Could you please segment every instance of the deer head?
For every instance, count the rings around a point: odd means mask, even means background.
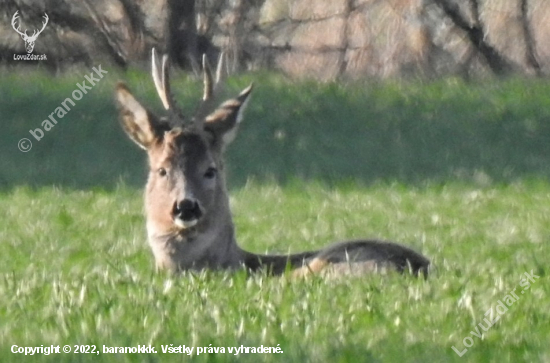
[[[161,236],[173,236],[192,237],[198,234],[225,228],[232,231],[232,225],[225,186],[222,155],[225,148],[232,140],[239,124],[244,107],[252,89],[252,85],[243,90],[238,96],[223,103],[216,108],[212,107],[220,88],[220,80],[223,67],[223,54],[220,58],[214,83],[207,60],[203,56],[204,80],[204,95],[195,115],[187,120],[183,116],[170,91],[168,57],[163,55],[160,71],[156,53],[153,48],[152,57],[152,75],[159,97],[168,113],[167,117],[158,117],[138,102],[124,84],[119,83],[116,90],[116,98],[120,112],[122,126],[127,134],[138,146],[147,151],[150,169],[146,189],[146,203],[147,225],[150,239]]]
[[[31,53],[34,48],[35,42],[37,38],[45,28],[48,22],[49,18],[47,14],[44,15],[44,20],[43,24],[42,29],[38,30],[34,30],[33,34],[30,36],[27,35],[27,28],[24,33],[19,30],[20,25],[15,26],[18,18],[18,12],[17,10],[12,19],[12,24],[11,22],[13,28],[17,33],[21,35],[22,39],[24,40],[27,53]]]

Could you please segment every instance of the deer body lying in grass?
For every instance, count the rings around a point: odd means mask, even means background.
[[[373,240],[364,240],[341,242],[320,250],[287,255],[258,255],[241,249],[236,243],[234,227],[225,180],[223,157],[224,149],[234,138],[247,101],[252,90],[252,85],[243,90],[238,96],[225,102],[213,109],[214,95],[219,89],[223,54],[220,58],[214,81],[207,62],[203,58],[204,76],[204,93],[202,102],[193,118],[185,121],[170,92],[167,56],[163,57],[159,71],[159,61],[153,49],[152,73],[155,86],[164,106],[168,113],[167,117],[159,118],[142,106],[122,82],[117,85],[116,98],[120,112],[122,126],[131,139],[147,152],[150,168],[145,196],[148,239],[156,260],[157,269],[174,271],[212,269],[232,269],[245,268],[251,271],[266,271],[272,274],[281,274],[289,269],[297,276],[320,272],[326,268],[335,270],[344,269],[359,271],[383,268],[393,268],[399,271],[409,270],[414,274],[427,273],[429,260],[411,249],[395,243]]]

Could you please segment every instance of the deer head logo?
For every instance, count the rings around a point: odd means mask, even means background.
[[[27,35],[27,28],[24,33],[19,30],[20,25],[15,26],[18,18],[18,12],[17,10],[12,19],[12,26],[17,33],[21,35],[22,39],[24,40],[27,53],[32,53],[37,38],[45,28],[48,22],[49,18],[46,12],[44,16],[45,21],[41,30],[35,30],[31,36]]]

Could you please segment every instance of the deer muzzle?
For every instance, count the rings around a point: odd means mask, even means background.
[[[202,210],[197,200],[191,199],[186,199],[174,203],[172,215],[174,222],[178,227],[183,228],[188,228],[192,227],[196,225],[203,214]]]

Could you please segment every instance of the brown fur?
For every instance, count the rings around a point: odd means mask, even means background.
[[[390,267],[399,271],[409,270],[415,274],[428,272],[429,260],[409,248],[394,243],[371,240],[351,241],[335,244],[321,250],[289,255],[259,255],[242,250],[236,243],[234,229],[225,182],[223,159],[224,149],[233,139],[252,87],[247,88],[237,97],[227,101],[216,109],[190,124],[185,124],[170,96],[163,93],[170,85],[157,85],[161,98],[169,100],[165,106],[169,111],[169,119],[159,119],[141,105],[124,84],[119,84],[116,93],[123,128],[132,140],[147,151],[150,167],[145,196],[148,238],[155,257],[157,268],[172,271],[211,269],[237,269],[243,267],[251,271],[263,270],[273,274],[281,274],[287,269],[293,269],[293,276],[306,276],[319,273],[328,266],[333,272],[360,273],[375,270],[379,267]],[[184,204],[196,206],[186,210],[192,217],[182,217],[181,209]],[[154,73],[159,71],[153,67]]]

